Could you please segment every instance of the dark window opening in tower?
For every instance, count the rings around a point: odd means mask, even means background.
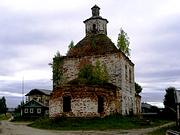
[[[131,78],[132,80],[131,75],[131,70],[129,68],[129,83],[131,83]]]
[[[93,29],[92,31],[95,35],[97,31],[96,27],[96,24],[93,24]]]
[[[70,96],[66,96],[64,97],[63,98],[63,112],[70,112],[71,110],[71,97]]]
[[[98,113],[103,113],[104,111],[104,98],[102,96],[98,96]]]

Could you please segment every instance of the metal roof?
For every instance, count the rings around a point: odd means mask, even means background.
[[[46,95],[50,95],[52,91],[51,90],[41,89],[32,89],[29,93],[25,94],[27,95],[25,96],[34,95],[38,93]]]

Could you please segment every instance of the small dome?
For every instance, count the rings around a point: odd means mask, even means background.
[[[118,50],[112,41],[104,34],[93,34],[95,35],[91,35],[87,36],[84,38],[79,42],[72,48],[69,51],[67,55],[69,57],[79,57],[86,56],[97,55],[101,55],[109,53],[114,53],[119,52]]]

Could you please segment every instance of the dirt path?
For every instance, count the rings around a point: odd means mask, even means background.
[[[158,127],[142,129],[138,129],[124,130],[115,130],[97,131],[63,131],[47,130],[37,129],[29,127],[28,127],[26,123],[17,123],[5,121],[1,121],[0,124],[0,135],[145,135],[147,133],[157,129],[161,127],[165,127],[166,126],[172,125],[174,122],[163,125]]]

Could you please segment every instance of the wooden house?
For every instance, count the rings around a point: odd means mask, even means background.
[[[26,95],[26,101],[24,105],[22,105],[21,110],[21,115],[24,117],[37,117],[44,116],[49,114],[49,100],[51,92],[50,90],[38,89],[33,89],[28,93]]]

